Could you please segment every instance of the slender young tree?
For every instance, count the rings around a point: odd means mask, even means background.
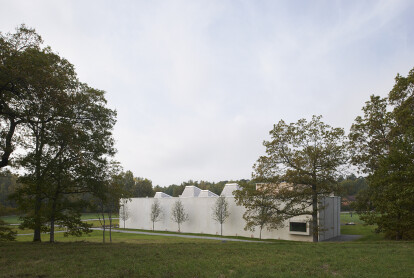
[[[121,221],[122,219],[124,226],[124,230],[125,228],[125,224],[126,220],[128,220],[130,216],[130,212],[128,206],[127,207],[128,199],[121,199],[120,203],[120,207],[119,216]]]
[[[129,198],[129,193],[125,190],[124,186],[125,186],[119,173],[119,165],[115,164],[111,164],[111,167],[105,172],[112,173],[110,178],[104,182],[104,187],[100,188],[101,189],[95,196],[95,200],[100,210],[100,214],[102,218],[101,224],[103,227],[103,242],[105,242],[105,233],[106,229],[105,220],[105,216],[106,214],[109,221],[109,238],[112,243],[112,222],[114,213],[119,213],[120,205],[121,204],[120,200],[127,198]]]
[[[151,211],[150,218],[152,222],[153,230],[154,231],[155,222],[157,222],[161,220],[162,216],[162,209],[160,203],[158,199],[154,199],[154,201],[152,205],[151,206]]]
[[[178,224],[178,232],[180,232],[180,228],[181,224],[187,221],[188,221],[189,217],[187,213],[186,213],[181,201],[179,200],[175,202],[172,209],[172,214],[171,216],[172,220]]]
[[[229,208],[228,209],[229,204],[224,196],[220,196],[215,203],[213,208],[212,215],[213,220],[214,220],[220,224],[220,234],[222,237],[223,233],[223,225],[230,215]]]

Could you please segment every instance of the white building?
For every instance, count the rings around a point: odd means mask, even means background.
[[[158,199],[162,210],[162,219],[155,223],[155,230],[178,232],[178,226],[171,218],[171,211],[174,204],[177,200],[181,200],[185,210],[189,216],[189,220],[181,224],[181,232],[188,233],[200,233],[216,235],[220,233],[220,224],[214,221],[212,217],[212,211],[216,201],[219,196],[207,190],[202,190],[195,186],[187,186],[180,197],[173,197],[161,192],[157,192],[153,198],[133,198],[127,204],[127,208],[129,212],[129,218],[125,223],[125,228],[136,229],[152,230],[152,223],[150,217],[151,209],[154,199]],[[223,225],[223,236],[241,236],[259,238],[259,228],[253,232],[244,230],[245,222],[242,216],[245,211],[244,207],[236,205],[233,191],[238,190],[239,186],[236,184],[226,184],[221,194],[228,201],[230,215]],[[301,241],[312,241],[312,235],[309,228],[309,221],[312,216],[306,216],[294,217],[286,221],[285,226],[279,229],[268,231],[265,227],[262,231],[262,239],[277,239]],[[322,202],[324,209],[320,211],[318,219],[321,230],[319,237],[320,241],[335,237],[340,235],[340,197],[325,197]]]

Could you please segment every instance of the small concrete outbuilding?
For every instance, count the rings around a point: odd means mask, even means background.
[[[127,204],[130,217],[125,223],[126,228],[152,230],[152,223],[150,219],[151,207],[154,202],[157,198],[161,206],[162,214],[161,220],[155,224],[155,230],[166,231],[178,231],[177,223],[171,220],[171,211],[174,204],[177,200],[181,201],[187,214],[189,215],[189,220],[181,224],[181,232],[194,233],[212,234],[216,235],[220,233],[220,224],[213,220],[212,211],[215,205],[218,195],[208,190],[202,190],[195,186],[187,186],[180,197],[172,197],[167,194],[158,191],[153,198],[133,198]],[[245,222],[242,216],[246,209],[242,206],[237,206],[234,197],[234,191],[239,190],[239,185],[235,183],[226,184],[220,195],[226,198],[230,215],[223,225],[223,236],[241,236],[259,238],[259,230],[253,231],[244,231]],[[310,230],[309,223],[311,216],[305,215],[287,220],[283,228],[269,231],[263,228],[262,234],[262,238],[282,239],[286,240],[307,241],[312,241],[312,236]],[[340,235],[340,198],[333,196],[322,199],[324,209],[319,212],[319,226],[322,228],[319,236],[320,241],[329,239]]]

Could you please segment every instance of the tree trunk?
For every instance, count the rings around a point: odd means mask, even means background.
[[[5,138],[5,146],[3,154],[1,158],[0,164],[0,168],[2,168],[8,165],[9,163],[9,158],[11,154],[13,151],[12,142],[12,138],[14,134],[16,126],[17,125],[13,117],[11,117],[10,120],[10,125],[9,130]]]
[[[56,204],[56,200],[53,200],[51,216],[50,221],[50,238],[49,242],[52,243],[54,243],[55,239],[54,240],[55,230],[54,228],[55,224],[55,216]]]
[[[259,238],[260,239],[261,239],[262,227],[260,227]]]
[[[35,201],[34,222],[34,234],[33,241],[36,242],[41,242],[41,221],[40,214],[41,204],[41,200],[40,193],[39,195],[37,192]]]
[[[222,235],[222,223],[220,223],[221,225],[221,237]]]
[[[50,230],[50,243],[54,243],[54,227],[55,219],[54,214],[51,218],[50,225],[51,225]]]
[[[153,232],[154,230],[154,222],[156,221],[153,221]]]
[[[112,233],[111,235],[112,227],[112,215],[110,211],[109,218],[109,223],[110,223],[109,227],[109,231],[110,243],[112,243]]]
[[[41,242],[41,214],[40,216],[42,203],[41,188],[41,162],[43,146],[43,140],[44,124],[42,124],[39,132],[37,129],[35,138],[36,142],[35,156],[36,161],[35,168],[36,177],[35,184],[36,188],[35,189],[35,200],[34,221],[34,235],[33,242]]]
[[[103,243],[105,243],[105,234],[106,230],[105,221],[105,217],[104,213],[102,213],[103,217]]]
[[[51,216],[50,223],[51,227],[50,228],[50,240],[48,240],[52,243],[55,242],[55,236],[54,238],[55,232],[55,228],[54,230],[56,214],[56,210],[59,194],[60,189],[61,185],[60,173],[59,172],[58,178],[58,182],[57,187],[55,192],[54,197],[52,200],[53,203],[52,204]]]
[[[312,192],[313,190],[312,199],[312,226],[313,242],[318,242],[319,235],[318,228],[318,223],[317,219],[318,213],[318,199],[316,191],[316,186],[314,185],[312,185]]]

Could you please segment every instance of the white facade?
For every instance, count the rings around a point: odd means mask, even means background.
[[[155,223],[155,230],[178,232],[178,226],[171,218],[171,210],[174,204],[177,200],[181,201],[187,214],[189,215],[189,220],[181,224],[181,232],[188,233],[200,233],[217,235],[220,234],[220,224],[214,221],[212,217],[212,211],[218,196],[207,190],[202,190],[194,186],[187,186],[180,197],[172,197],[164,193],[157,192],[155,198],[132,198],[127,204],[130,217],[125,223],[125,228],[136,229],[152,230],[152,223],[150,219],[151,207],[156,197],[158,199],[162,209],[162,219]],[[227,184],[220,195],[225,197],[229,205],[229,209],[230,215],[223,225],[223,236],[241,236],[259,238],[259,228],[253,232],[244,230],[245,222],[242,216],[245,211],[244,207],[236,205],[233,191],[239,189],[238,184]],[[301,241],[312,241],[312,235],[309,228],[309,221],[312,216],[308,216],[294,217],[286,221],[284,228],[268,231],[265,227],[262,231],[262,239],[277,239]],[[319,238],[321,240],[325,240],[340,235],[340,197],[328,197],[323,200],[324,209],[319,213],[319,223],[322,227]],[[301,223],[306,223],[306,232],[298,232],[290,231],[290,222]]]

